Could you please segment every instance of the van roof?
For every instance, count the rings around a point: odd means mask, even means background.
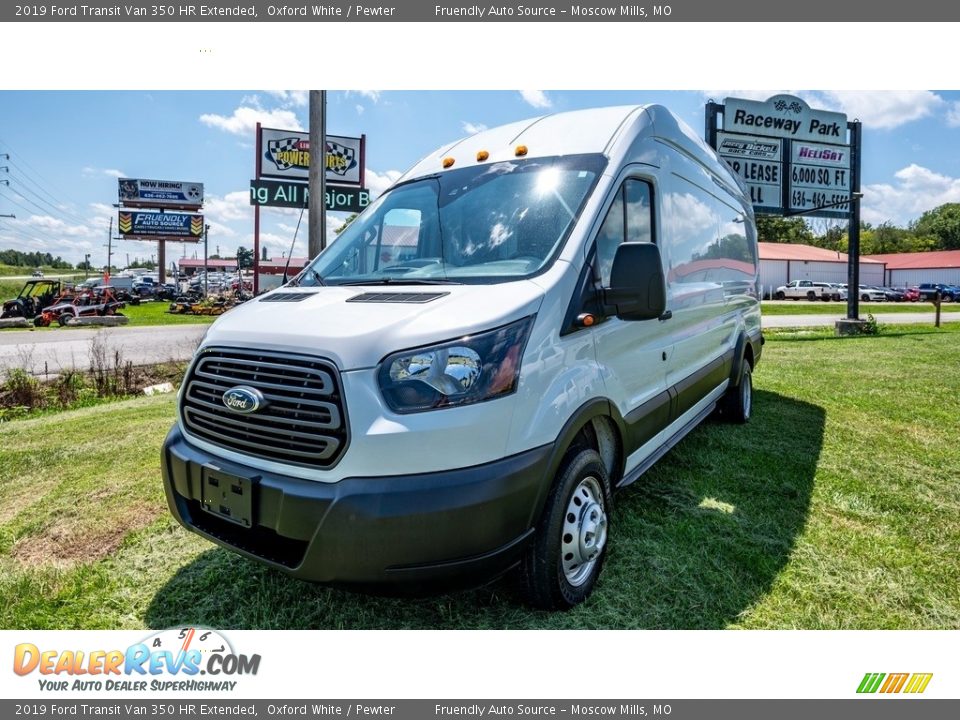
[[[692,129],[662,105],[649,104],[598,108],[550,114],[492,128],[445,145],[422,159],[406,172],[397,182],[442,172],[444,158],[453,158],[454,162],[450,169],[515,160],[517,145],[526,145],[528,158],[591,153],[601,153],[610,157],[614,149],[628,146],[617,142],[621,138],[631,140],[644,135],[662,138],[708,165],[717,163],[715,154]],[[477,154],[482,150],[490,154],[486,160],[478,161]]]

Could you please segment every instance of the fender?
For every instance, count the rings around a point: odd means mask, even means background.
[[[539,493],[533,509],[533,514],[529,521],[531,526],[535,525],[542,511],[555,477],[577,434],[593,419],[602,416],[612,420],[619,435],[621,451],[618,460],[618,477],[623,475],[625,457],[626,425],[615,405],[606,398],[599,397],[587,401],[577,409],[564,425],[557,437],[546,463]],[[611,481],[612,486],[616,486],[617,477],[613,477]]]

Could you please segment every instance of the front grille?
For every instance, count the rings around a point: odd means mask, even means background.
[[[181,403],[181,416],[189,433],[210,443],[252,456],[289,464],[325,468],[332,467],[339,459],[347,445],[347,426],[336,368],[328,362],[309,356],[229,348],[209,348],[204,350],[193,365],[186,381]],[[255,413],[243,414],[232,411],[223,404],[223,393],[237,386],[252,387],[262,394],[265,402]]]

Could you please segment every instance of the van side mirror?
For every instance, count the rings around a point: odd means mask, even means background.
[[[651,243],[622,243],[617,248],[612,265],[610,287],[604,289],[604,304],[613,306],[616,316],[623,320],[647,320],[661,317],[666,309],[666,299],[665,282],[659,247]]]

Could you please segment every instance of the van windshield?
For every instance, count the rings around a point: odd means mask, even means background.
[[[291,282],[297,285],[479,283],[496,283],[535,275],[552,261],[575,223],[607,160],[600,154],[514,160],[453,170],[399,185],[376,200]]]

